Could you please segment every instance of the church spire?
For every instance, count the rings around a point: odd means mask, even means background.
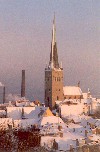
[[[52,69],[55,68],[59,68],[58,57],[57,49],[56,36],[56,31],[55,18],[55,12],[54,14],[53,24],[52,33],[52,38],[51,47],[50,60],[50,66]]]
[[[55,18],[55,12],[54,15],[53,23],[52,36],[52,44],[54,45],[56,42],[56,31]]]

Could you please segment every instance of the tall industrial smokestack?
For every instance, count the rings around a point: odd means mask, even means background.
[[[25,70],[22,70],[22,77],[21,90],[21,97],[25,97]]]
[[[5,86],[3,86],[3,105],[5,102]]]

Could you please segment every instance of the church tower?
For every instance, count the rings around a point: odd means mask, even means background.
[[[63,69],[61,64],[61,68],[58,61],[57,45],[56,38],[56,33],[55,18],[55,14],[54,16],[53,22],[52,37],[51,46],[50,59],[49,64],[45,69],[45,103],[46,107],[50,107],[51,111],[53,109],[55,109],[55,101],[59,100],[60,101],[64,99],[63,90]]]

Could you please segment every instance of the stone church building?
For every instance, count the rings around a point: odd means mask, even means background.
[[[57,48],[56,35],[56,34],[55,17],[55,15],[53,21],[52,37],[51,46],[50,59],[48,67],[45,68],[45,103],[46,107],[50,107],[50,109],[55,109],[55,101],[59,100],[60,101],[61,101],[67,98],[67,99],[72,98],[72,99],[75,98],[79,99],[82,98],[82,92],[80,88],[78,87],[64,87],[63,84],[63,70],[62,65],[59,65],[58,58]],[[69,91],[70,90],[72,91]]]

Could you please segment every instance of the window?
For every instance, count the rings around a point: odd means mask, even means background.
[[[49,97],[47,97],[48,102],[49,101]]]
[[[59,97],[57,95],[57,100],[59,100]]]

